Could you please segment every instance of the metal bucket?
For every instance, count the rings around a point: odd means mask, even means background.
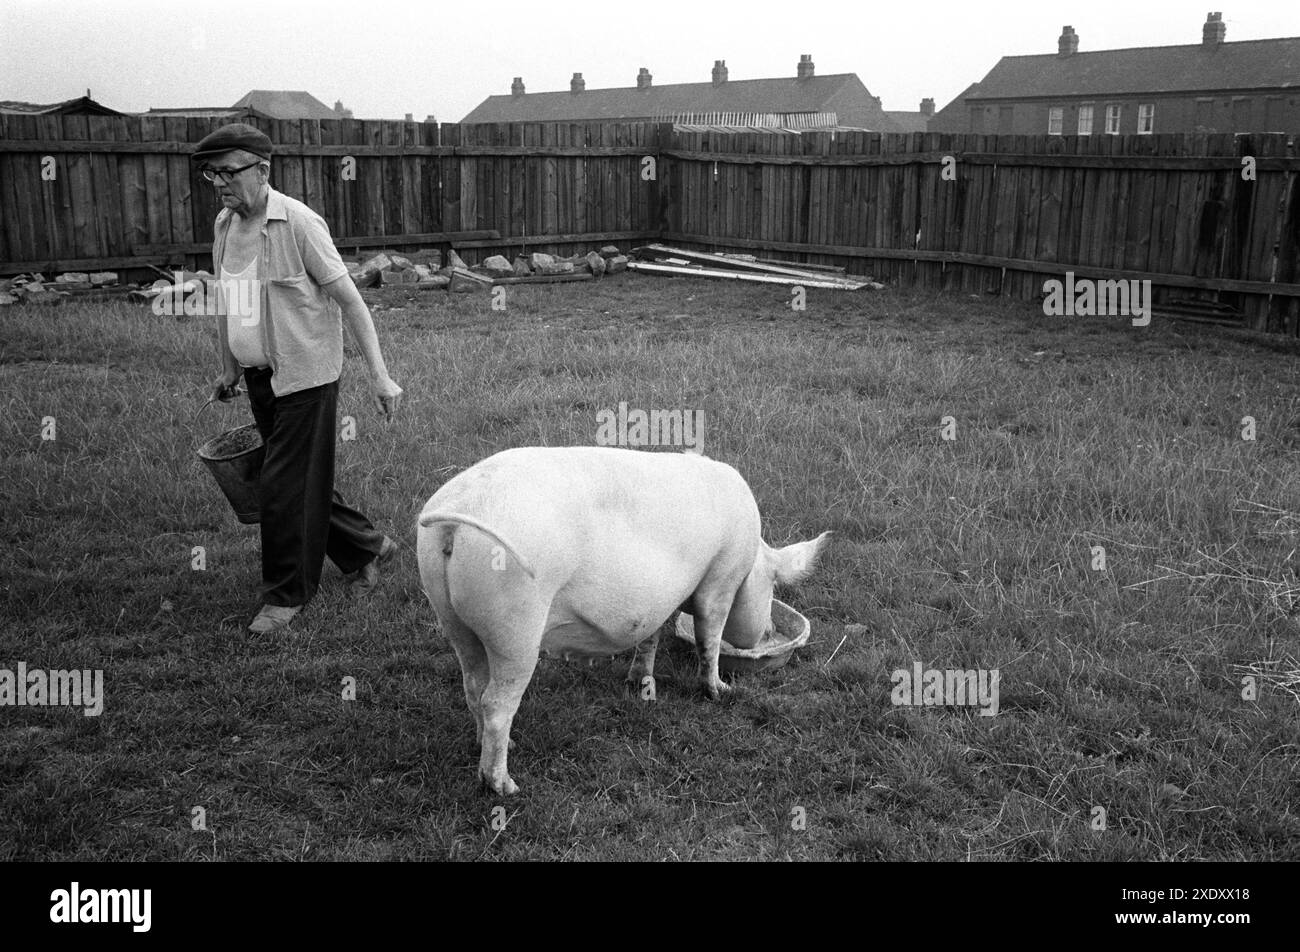
[[[197,449],[197,454],[211,472],[234,510],[237,518],[242,523],[251,524],[260,523],[260,503],[258,493],[258,483],[265,453],[265,447],[255,424],[247,424],[228,431],[210,439]]]

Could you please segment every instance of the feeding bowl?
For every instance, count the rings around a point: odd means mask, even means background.
[[[722,640],[719,658],[720,672],[744,674],[779,668],[787,663],[796,649],[807,643],[810,635],[810,623],[807,618],[785,603],[773,598],[771,612],[774,630],[765,636],[752,648],[738,648]],[[675,634],[694,646],[694,617],[682,612],[677,618]]]

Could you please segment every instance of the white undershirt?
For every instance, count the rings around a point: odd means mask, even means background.
[[[231,272],[222,264],[220,284],[226,313],[228,343],[231,353],[243,367],[264,367],[270,364],[263,345],[260,323],[261,301],[260,287],[256,279],[257,260],[256,255],[246,268],[238,273]]]

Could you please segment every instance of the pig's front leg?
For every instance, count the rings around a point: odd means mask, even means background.
[[[710,698],[716,701],[724,693],[731,691],[731,686],[720,678],[718,665],[723,632],[730,607],[730,601],[700,606],[698,595],[696,602],[697,611],[694,616],[694,631],[699,661],[701,681]]]
[[[639,690],[642,701],[656,701],[656,684],[654,676],[655,657],[660,635],[663,630],[675,626],[679,612],[674,612],[664,625],[636,646],[634,657],[625,680]]]

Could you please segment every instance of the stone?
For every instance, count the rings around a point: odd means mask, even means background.
[[[604,275],[607,269],[606,259],[596,252],[591,252],[586,257],[586,262],[593,275],[599,278]]]
[[[529,257],[529,263],[534,272],[549,273],[544,269],[555,264],[556,260],[554,256],[543,253],[532,253]]]
[[[429,278],[418,281],[414,286],[417,289],[423,290],[430,289],[440,289],[447,288],[450,282],[450,276],[441,274],[434,274]]]
[[[457,268],[468,270],[468,266],[454,250],[449,250],[447,261],[447,266],[454,269]]]
[[[538,273],[545,274],[553,274],[574,273],[574,263],[570,261],[559,261],[552,259],[549,264],[544,264],[539,267],[535,264],[535,269]]]
[[[628,263],[628,257],[624,255],[617,255],[606,260],[607,269],[607,273],[618,273],[626,270]]]
[[[515,258],[513,266],[513,272],[515,276],[528,276],[533,272],[527,258],[523,256],[519,256]]]
[[[91,281],[88,273],[76,272],[66,272],[55,277],[55,284],[87,284]]]
[[[599,254],[603,257],[607,258],[617,256],[621,253],[617,246],[611,245],[606,245],[600,249]]]
[[[411,285],[420,280],[420,275],[415,273],[415,268],[407,268],[406,271],[384,271],[380,272],[380,284],[386,287],[392,285]]]
[[[491,279],[485,277],[463,268],[452,268],[450,277],[449,290],[453,292],[466,293],[481,290],[491,285]]]
[[[97,286],[118,284],[119,276],[116,272],[95,272],[89,274],[89,279],[92,285]]]
[[[432,277],[433,272],[427,264],[415,264],[412,269],[420,280],[427,280]]]
[[[514,268],[508,259],[500,255],[492,255],[485,260],[482,264],[483,269],[493,276],[509,276],[514,274]]]
[[[440,270],[443,266],[441,250],[435,249],[426,249],[411,253],[408,257],[414,265],[424,265],[432,272]]]
[[[0,292],[0,306],[16,304],[19,300],[15,295],[4,292]]]
[[[413,267],[413,263],[410,258],[402,255],[393,254],[388,256],[391,262],[388,270],[408,270]]]

